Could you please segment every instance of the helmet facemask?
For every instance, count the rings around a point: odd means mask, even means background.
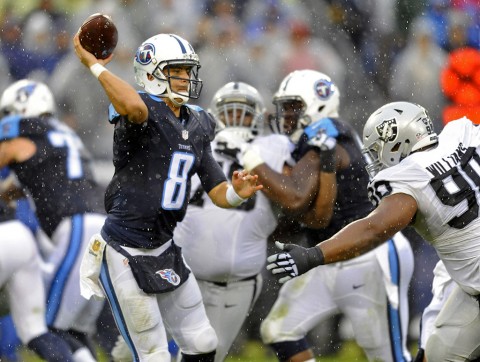
[[[367,162],[367,164],[365,167],[368,174],[372,178],[380,171],[386,167],[381,160],[381,149],[382,151],[381,141],[379,141],[374,143],[369,147],[362,148],[362,152]]]
[[[227,129],[235,133],[245,141],[249,142],[259,135],[263,133],[264,123],[264,115],[265,109],[263,100],[257,90],[253,87],[245,83],[239,82],[230,82],[218,90],[214,96],[209,110],[218,122],[218,129]]]
[[[188,99],[198,99],[200,95],[203,85],[202,81],[198,77],[200,65],[198,64],[182,62],[168,62],[167,60],[166,64],[159,64],[154,71],[152,75],[158,80],[166,83],[166,93],[168,97],[176,106],[181,106],[190,100]],[[187,89],[179,91],[173,90],[172,81],[188,81]],[[174,75],[171,74],[173,69],[178,68],[185,68],[189,77],[185,78]]]
[[[292,142],[297,143],[303,131],[304,127],[311,123],[310,118],[305,114],[306,106],[300,97],[293,97],[289,98],[279,98],[274,100],[274,104],[276,107],[276,116],[271,122],[272,130],[276,133],[283,134],[291,138]]]

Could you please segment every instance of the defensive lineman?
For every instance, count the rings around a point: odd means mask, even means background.
[[[480,276],[478,272],[480,261],[479,227],[480,173],[480,128],[465,118],[449,122],[438,136],[435,132],[431,120],[423,107],[409,102],[394,102],[385,105],[374,112],[366,122],[363,133],[364,150],[372,157],[367,169],[373,177],[368,187],[370,197],[377,205],[376,209],[364,218],[350,224],[328,239],[308,249],[293,245],[279,245],[284,251],[269,257],[269,269],[280,278],[297,276],[316,266],[350,259],[370,250],[407,226],[412,225],[426,241],[430,242],[436,250],[448,273],[456,284],[436,319],[435,326],[426,344],[426,356],[428,361],[458,361],[473,360],[480,357],[480,319],[478,300],[480,292]]]

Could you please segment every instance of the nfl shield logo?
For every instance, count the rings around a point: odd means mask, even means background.
[[[187,140],[189,136],[188,133],[188,131],[184,130],[182,132],[182,138],[185,140]]]

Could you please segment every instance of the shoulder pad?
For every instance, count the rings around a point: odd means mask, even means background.
[[[196,105],[191,105],[187,104],[186,106],[189,108],[198,112],[204,111],[205,110],[201,107]]]
[[[20,122],[22,119],[22,117],[17,115],[9,115],[11,116],[4,117],[0,122],[0,140],[6,140],[18,137],[20,129]]]

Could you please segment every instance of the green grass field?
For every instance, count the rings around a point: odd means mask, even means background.
[[[277,360],[269,349],[259,342],[250,342],[245,345],[244,349],[240,355],[228,357],[225,362],[276,362]],[[368,362],[362,350],[352,341],[348,341],[343,344],[341,349],[337,354],[323,357],[317,357],[316,360],[320,362]]]
[[[225,362],[275,362],[277,361],[273,354],[267,347],[256,341],[247,342],[239,355],[233,355],[227,358]],[[363,352],[354,341],[345,341],[338,353],[330,356],[317,357],[315,361],[322,362],[366,362],[368,361]],[[32,353],[27,350],[21,350],[19,358],[20,362],[41,362],[42,360],[37,357]],[[103,353],[99,352],[98,357],[100,362],[108,362],[108,360]],[[416,352],[416,347],[412,346],[411,352],[413,357]]]

